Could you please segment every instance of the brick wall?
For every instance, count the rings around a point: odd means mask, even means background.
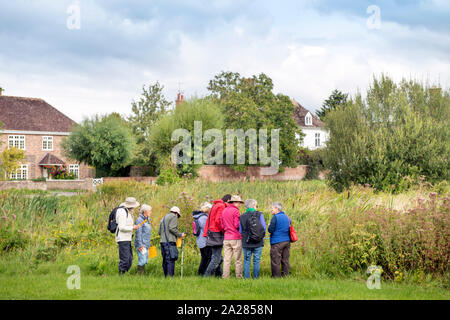
[[[214,182],[223,181],[246,180],[294,180],[301,180],[305,177],[307,170],[307,166],[303,165],[293,168],[286,168],[283,172],[272,175],[263,175],[262,172],[264,168],[252,166],[248,167],[246,172],[240,172],[234,171],[231,167],[222,165],[206,165],[197,170],[201,179]]]
[[[35,179],[43,176],[43,168],[37,164],[46,153],[50,153],[66,162],[67,166],[70,164],[77,164],[77,161],[68,159],[63,156],[61,145],[62,139],[67,136],[61,136],[53,135],[53,151],[42,151],[42,139],[43,135],[25,135],[25,150],[26,159],[24,163],[28,165],[28,179]],[[84,164],[80,164],[80,173],[79,178],[82,179],[90,177],[89,167]],[[0,140],[2,143],[0,146],[0,152],[1,152],[8,147],[8,134],[0,134]]]
[[[0,181],[0,190],[11,189],[22,189],[45,190],[94,190],[92,183],[92,179],[87,179],[83,180],[54,180],[43,182],[21,181]]]

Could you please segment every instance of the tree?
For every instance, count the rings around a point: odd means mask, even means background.
[[[403,81],[397,84],[384,74],[379,80],[374,78],[372,85],[368,90],[365,99],[359,94],[348,102],[345,108],[339,107],[329,112],[325,118],[326,124],[330,131],[330,139],[327,143],[324,158],[325,166],[330,169],[330,183],[338,192],[354,184],[369,184],[378,190],[401,192],[422,177],[433,183],[449,178],[450,132],[450,91],[435,90],[415,81]]]
[[[172,134],[178,129],[187,130],[191,135],[191,153],[186,155],[192,160],[192,164],[179,164],[177,168],[180,175],[184,173],[191,173],[195,175],[195,170],[200,164],[194,165],[194,153],[196,145],[194,143],[194,121],[201,121],[201,134],[210,129],[215,129],[222,130],[223,126],[223,115],[220,107],[217,102],[210,98],[194,98],[185,101],[181,107],[174,110],[174,111],[159,119],[151,129],[148,143],[150,149],[157,159],[156,163],[159,169],[163,167],[167,169],[167,159],[170,158],[173,149],[180,141],[172,141]],[[203,154],[203,142],[198,151]]]
[[[4,150],[0,155],[0,161],[1,159],[0,168],[0,179],[7,178],[9,174],[15,172],[20,168],[20,164],[25,160],[25,155],[24,151],[14,147]]]
[[[329,98],[325,100],[320,110],[316,111],[316,115],[323,121],[326,115],[329,111],[334,110],[338,107],[341,106],[345,106],[346,103],[348,98],[348,94],[345,94],[340,91],[336,89],[335,89],[329,97]]]
[[[273,93],[273,80],[263,73],[257,76],[253,76],[249,78],[242,77],[239,73],[227,72],[222,72],[214,77],[209,83],[208,89],[211,93],[211,97],[220,103],[225,117],[225,129],[242,129],[245,131],[252,128],[256,130],[267,129],[269,134],[272,129],[280,129],[280,158],[282,167],[292,167],[296,165],[296,155],[303,135],[292,116],[294,110],[294,106],[288,96]],[[249,159],[247,151],[246,159]],[[271,143],[269,143],[269,150],[271,147]]]
[[[142,94],[139,100],[132,102],[132,114],[128,119],[129,122],[136,137],[136,142],[137,144],[133,161],[134,164],[145,165],[154,163],[155,157],[149,148],[148,139],[151,127],[162,117],[166,115],[171,104],[164,96],[162,92],[164,87],[157,82],[156,83],[147,87],[143,86],[142,90]]]
[[[82,124],[74,127],[69,137],[63,140],[62,147],[67,157],[74,159],[92,166],[96,168],[97,176],[102,175],[116,175],[120,170],[128,165],[132,157],[135,146],[135,139],[127,123],[117,114],[112,114],[108,116],[96,116],[90,119],[84,120]]]

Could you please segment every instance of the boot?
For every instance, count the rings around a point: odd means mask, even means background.
[[[137,272],[139,275],[143,275],[145,272],[145,265],[143,266],[139,266],[138,264],[137,268]]]

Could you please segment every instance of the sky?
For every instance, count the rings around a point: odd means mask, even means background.
[[[186,98],[207,95],[208,81],[222,71],[232,71],[248,77],[264,73],[274,80],[274,93],[281,93],[294,98],[311,111],[320,109],[324,101],[335,88],[354,96],[358,92],[365,92],[373,78],[384,73],[399,81],[403,78],[414,79],[445,88],[450,87],[450,1],[446,0],[288,0],[284,1],[252,0],[77,0],[0,0],[0,87],[4,88],[3,95],[42,98],[77,122],[94,115],[115,112],[130,116],[132,100],[138,100],[143,87],[158,82],[164,86],[164,94],[167,100],[174,101],[180,88]]]

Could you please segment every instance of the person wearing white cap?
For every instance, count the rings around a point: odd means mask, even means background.
[[[134,224],[134,219],[132,213],[134,209],[140,205],[134,197],[127,197],[125,202],[120,205],[116,212],[116,219],[117,225],[116,236],[115,238],[119,248],[119,276],[129,271],[132,265],[133,255],[131,242],[134,230],[135,230],[139,227]]]
[[[163,260],[162,266],[165,276],[174,276],[175,268],[175,262],[178,258],[178,250],[176,246],[177,238],[183,238],[187,235],[184,233],[180,233],[178,229],[178,220],[181,215],[180,209],[175,206],[170,209],[170,212],[166,214],[160,223],[159,231],[161,248],[161,252]]]

